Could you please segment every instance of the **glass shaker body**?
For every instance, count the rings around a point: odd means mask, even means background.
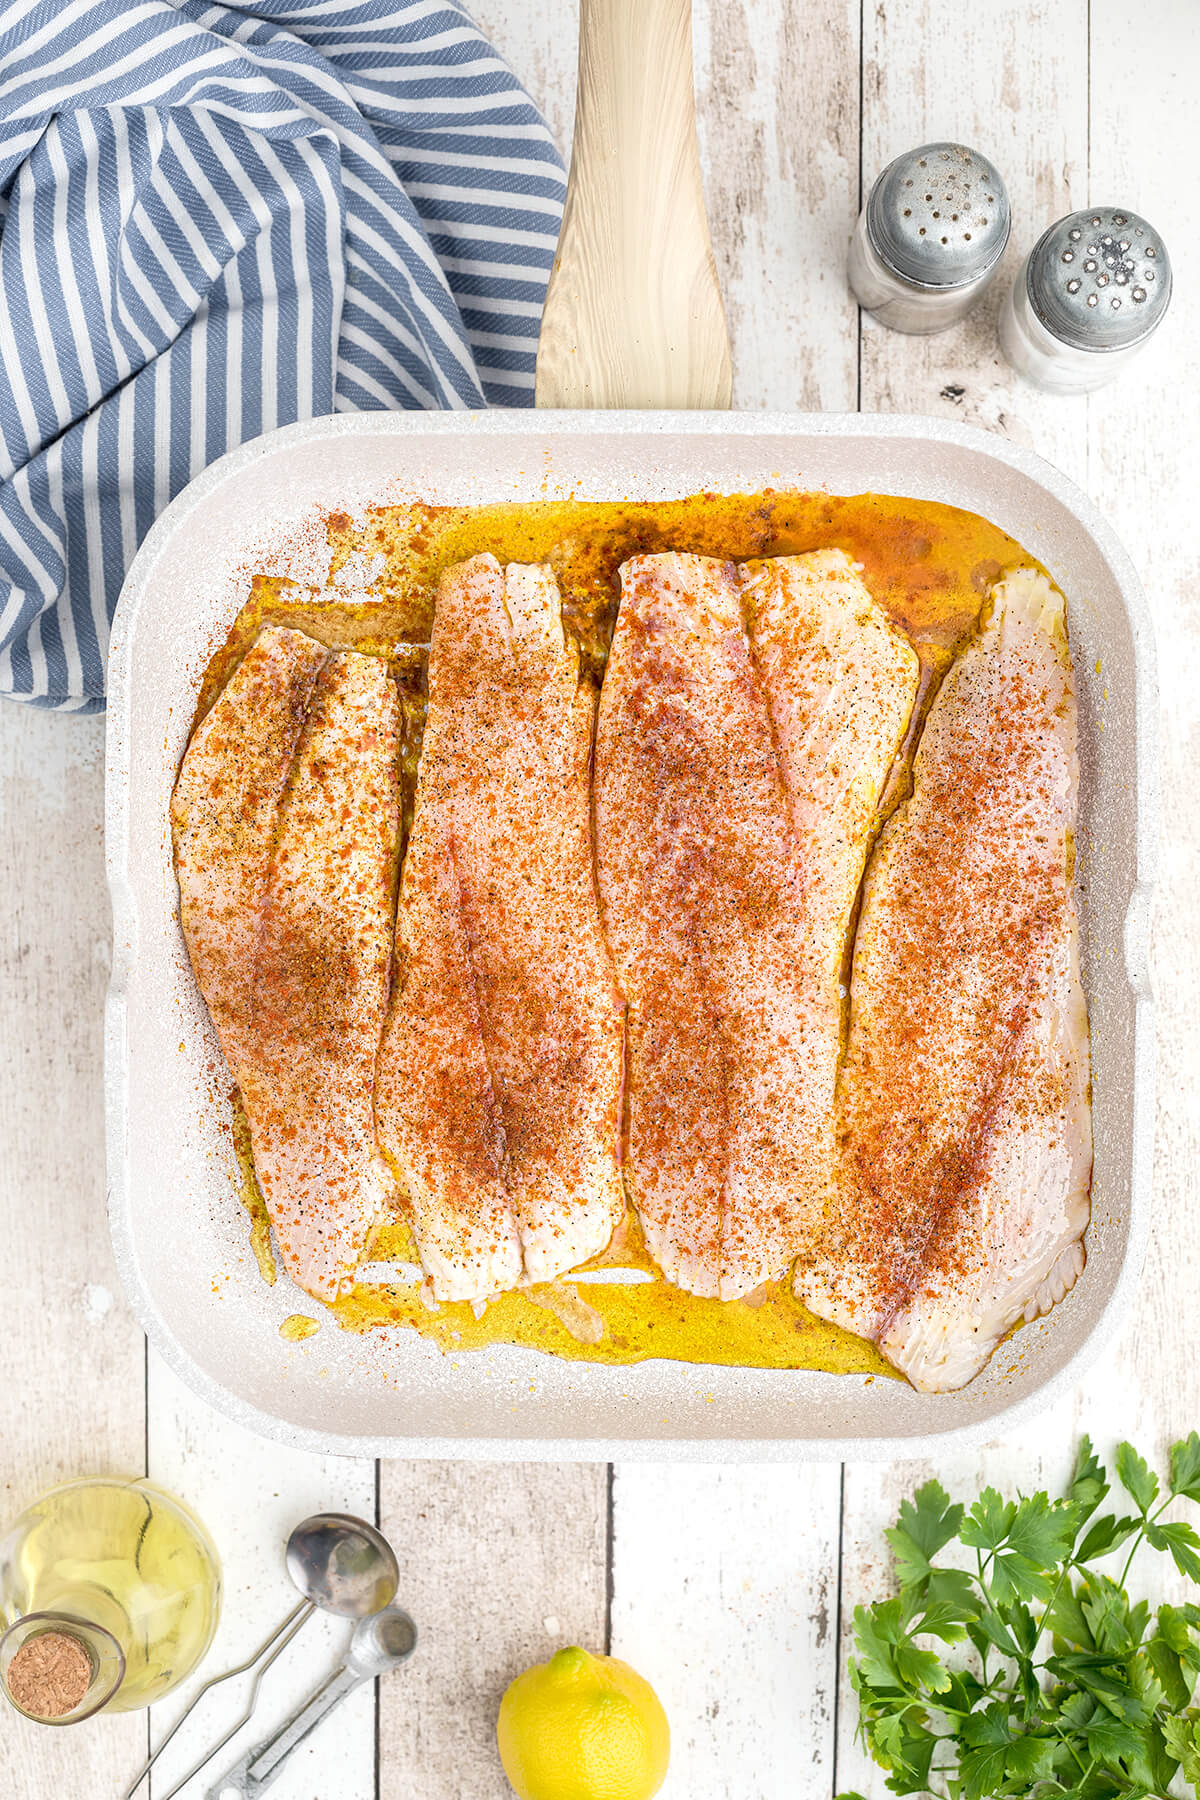
[[[1035,314],[1028,292],[1028,258],[1002,302],[998,325],[1000,347],[1007,362],[1019,375],[1044,391],[1065,395],[1088,393],[1106,384],[1140,354],[1149,337],[1121,349],[1082,349],[1053,335]]]
[[[1063,395],[1093,392],[1124,370],[1144,349],[1169,307],[1172,283],[1171,262],[1161,239],[1146,220],[1126,210],[1102,207],[1069,214],[1046,230],[1025,259],[1003,303],[999,321],[1000,346],[1007,361],[1022,377],[1044,390]]]
[[[911,335],[934,334],[948,328],[969,312],[994,276],[992,268],[963,284],[947,287],[928,286],[907,280],[884,261],[871,242],[865,208],[857,220],[849,250],[847,270],[848,282],[860,306],[887,327]]]
[[[78,1641],[111,1690],[87,1708],[120,1711],[146,1707],[188,1676],[209,1647],[219,1617],[221,1584],[217,1554],[207,1533],[180,1502],[143,1480],[85,1479],[52,1490],[21,1515],[0,1546],[0,1615],[7,1631],[0,1643],[0,1674],[10,1698],[31,1717],[40,1714],[22,1701],[9,1677],[15,1654],[32,1634],[31,1625]],[[116,1645],[122,1665],[113,1684],[113,1660],[105,1646]],[[69,1665],[70,1647],[57,1646]],[[71,1711],[61,1722],[87,1713]]]

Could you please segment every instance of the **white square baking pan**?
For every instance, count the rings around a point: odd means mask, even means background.
[[[1147,935],[1157,829],[1154,652],[1145,602],[1129,559],[1084,496],[1042,460],[995,437],[935,420],[857,416],[498,412],[343,415],[287,428],[237,449],[198,477],[155,524],[132,566],[115,618],[109,675],[107,849],[116,942],[105,1039],[111,1228],[120,1272],[150,1339],[172,1367],[214,1406],[256,1431],[314,1451],[409,1457],[830,1459],[903,1457],[1009,1430],[1071,1384],[1133,1303],[1149,1224],[1154,1077]],[[641,499],[798,486],[932,498],[988,516],[1043,562],[1066,594],[1080,698],[1082,781],[1078,874],[1094,1061],[1095,1176],[1086,1271],[1066,1301],[1003,1345],[979,1379],[957,1395],[919,1395],[895,1380],[650,1362],[614,1367],[579,1364],[507,1347],[449,1357],[403,1327],[353,1336],[329,1322],[302,1344],[279,1338],[282,1320],[313,1305],[282,1276],[272,1289],[259,1278],[238,1196],[224,1067],[181,941],[167,807],[207,660],[223,640],[258,567],[321,583],[327,570],[318,512],[414,499],[458,504],[560,497]]]

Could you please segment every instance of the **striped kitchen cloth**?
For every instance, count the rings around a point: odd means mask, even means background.
[[[164,0],[19,0],[0,6],[0,692],[43,706],[86,712],[102,710],[108,627],[127,565],[156,515],[196,472],[230,448],[278,425],[335,411],[532,404],[537,331],[565,193],[561,161],[543,118],[455,0],[258,0],[243,6]]]

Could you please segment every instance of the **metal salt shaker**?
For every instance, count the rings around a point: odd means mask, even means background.
[[[974,304],[993,277],[1010,235],[1011,215],[1006,187],[994,165],[980,153],[955,143],[938,142],[916,148],[890,163],[876,180],[852,236],[848,262],[848,281],[860,305],[890,328],[913,334],[928,334],[944,330],[964,315]]]
[[[1074,213],[1051,225],[1030,252],[1002,306],[999,325],[1000,344],[1007,361],[1020,374],[1042,389],[1063,394],[1084,393],[1109,382],[1143,348],[1167,311],[1172,287],[1171,265],[1161,238],[1145,219],[1124,209],[1099,206]]]

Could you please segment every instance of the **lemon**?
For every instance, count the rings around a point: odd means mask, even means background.
[[[548,1663],[535,1665],[516,1678],[502,1697],[497,1724],[498,1747],[505,1772],[520,1800],[651,1800],[665,1780],[669,1757],[669,1725],[664,1711],[652,1687],[625,1662],[606,1656],[595,1657],[577,1646],[559,1650]]]

